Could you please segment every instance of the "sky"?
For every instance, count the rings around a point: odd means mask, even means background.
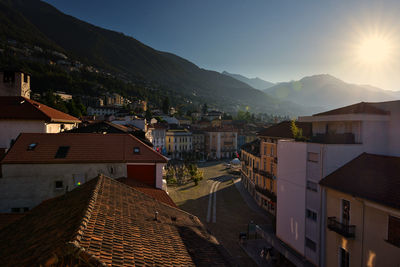
[[[347,82],[361,84],[368,84],[388,90],[400,90],[400,52],[400,1],[304,0],[200,0],[148,0],[144,1],[128,0],[45,0],[61,11],[98,26],[124,33],[158,50],[170,52],[189,60],[202,68],[241,74],[250,77],[259,77],[270,82],[280,82],[300,79],[305,76],[328,73]],[[385,41],[385,49],[364,49],[365,43],[374,38]],[[388,50],[384,57],[379,54],[375,56],[376,50]]]

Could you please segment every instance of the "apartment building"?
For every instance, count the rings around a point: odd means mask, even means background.
[[[193,151],[197,159],[204,160],[205,158],[205,132],[200,130],[193,130],[192,132],[193,140],[192,138],[193,147]]]
[[[241,171],[241,180],[244,186],[260,207],[267,211],[271,215],[275,216],[276,206],[276,191],[275,180],[276,179],[269,175],[267,180],[266,175],[262,170],[262,162],[260,152],[260,138],[253,141],[242,146],[241,155],[241,164],[242,162]]]
[[[236,155],[237,147],[237,131],[232,128],[224,127],[220,128],[209,128],[204,130],[206,133],[205,146],[208,159],[214,159],[231,158]]]
[[[277,176],[277,235],[280,239],[314,264],[320,266],[324,266],[325,260],[324,245],[326,241],[325,230],[326,217],[324,213],[324,198],[318,183],[325,177],[344,165],[364,152],[376,154],[398,156],[400,152],[400,143],[398,138],[400,131],[400,101],[376,103],[360,103],[306,117],[299,117],[299,122],[307,122],[312,124],[312,136],[307,141],[285,140],[278,140],[277,151],[278,155]]]
[[[326,234],[325,245],[325,266],[330,267],[371,266],[398,266],[400,262],[400,197],[399,193],[400,189],[399,179],[400,167],[400,157],[385,156],[364,153],[321,180],[320,184],[326,198],[324,202],[326,223],[324,230]]]
[[[258,133],[259,142],[260,165],[258,173],[259,173],[262,187],[264,194],[260,194],[260,205],[270,213],[275,216],[276,212],[277,172],[278,159],[277,150],[277,146],[278,140],[294,140],[290,121],[284,121],[264,129]],[[297,127],[302,130],[304,138],[311,136],[311,123],[303,122],[296,122]]]
[[[165,143],[168,156],[169,156],[174,159],[184,159],[187,157],[192,156],[193,147],[192,146],[192,134],[189,130],[185,129],[179,129],[168,129],[166,132]]]

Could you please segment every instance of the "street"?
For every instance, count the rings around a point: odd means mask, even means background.
[[[248,223],[251,221],[259,225],[271,226],[271,224],[268,218],[249,208],[236,187],[234,181],[238,176],[229,174],[223,162],[207,162],[199,166],[204,173],[204,178],[197,187],[192,183],[181,186],[170,186],[168,189],[171,197],[180,208],[197,216],[211,232],[222,244],[241,266],[256,266],[252,259],[246,254],[240,246],[238,241],[240,232],[246,232]]]

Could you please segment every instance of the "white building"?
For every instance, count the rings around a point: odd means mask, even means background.
[[[20,136],[1,162],[0,197],[0,212],[9,212],[17,209],[22,210],[33,207],[45,200],[63,194],[101,174],[114,178],[126,177],[130,179],[144,183],[155,188],[166,189],[163,180],[163,168],[168,160],[135,137],[129,134],[102,134],[82,133],[34,134],[25,133]]]
[[[8,149],[12,143],[16,140],[19,134],[24,132],[33,133],[57,133],[75,128],[80,121],[79,119],[30,99],[19,96],[2,96],[0,99],[0,148],[4,149]]]
[[[324,249],[325,239],[326,215],[324,211],[324,194],[318,185],[319,181],[364,152],[383,155],[400,156],[400,102],[399,101],[376,103],[361,103],[306,117],[300,117],[299,121],[312,123],[313,136],[309,142],[300,142],[293,140],[279,140],[278,145],[277,204],[277,224],[276,235],[283,241],[316,265],[323,266],[325,261]]]
[[[98,107],[88,107],[87,110],[87,114],[90,116],[104,116],[115,115],[118,111],[118,109],[116,108],[110,107],[100,106]]]
[[[166,134],[166,128],[161,125],[157,124],[153,124],[153,125],[147,127],[147,131],[145,135],[148,140],[153,144],[153,148],[157,151],[161,153],[161,152],[166,151],[166,146],[165,142]]]

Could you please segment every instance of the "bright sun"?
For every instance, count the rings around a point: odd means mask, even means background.
[[[356,49],[357,59],[362,63],[368,66],[377,65],[381,65],[389,62],[392,56],[393,48],[392,44],[390,40],[382,36],[374,35],[376,36],[371,36],[364,38],[359,44]]]

